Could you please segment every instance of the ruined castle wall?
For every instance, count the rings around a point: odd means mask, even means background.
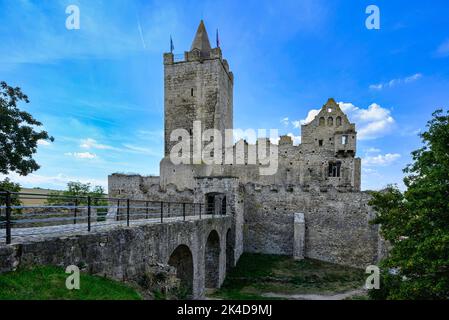
[[[110,198],[127,198],[139,200],[174,202],[193,202],[194,197],[193,190],[185,189],[187,190],[178,190],[176,186],[171,184],[167,185],[163,190],[160,185],[160,181],[159,177],[146,177],[138,175],[131,175],[113,174],[108,177],[108,193]]]
[[[242,184],[252,183],[264,185],[283,185],[320,186],[324,188],[331,186],[337,187],[341,186],[351,190],[357,191],[360,187],[360,159],[352,157],[335,158],[335,151],[319,148],[312,150],[307,150],[302,145],[294,146],[291,141],[277,146],[278,155],[272,161],[277,161],[277,166],[273,166],[273,174],[267,175],[262,173],[261,168],[268,168],[267,164],[261,164],[257,158],[255,164],[249,161],[246,152],[243,164],[237,162],[234,148],[234,164],[194,165],[174,165],[168,157],[164,158],[161,162],[161,186],[175,184],[180,189],[193,189],[195,185],[194,177],[202,176],[230,176],[239,178]],[[328,177],[329,163],[338,160],[341,164],[340,177]]]
[[[306,192],[297,187],[289,188],[274,186],[257,187],[248,184],[245,189],[245,207],[244,250],[250,252],[293,255],[294,229],[294,213],[302,211],[305,215],[305,257],[349,266],[364,267],[377,261],[379,243],[378,226],[368,224],[373,217],[373,211],[367,204],[369,197],[366,193],[354,192],[347,192],[341,193],[334,189],[324,192],[313,190]]]

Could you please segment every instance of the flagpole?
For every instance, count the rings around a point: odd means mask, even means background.
[[[216,34],[216,45],[218,49],[220,47],[220,43],[219,38],[218,28],[217,27]]]

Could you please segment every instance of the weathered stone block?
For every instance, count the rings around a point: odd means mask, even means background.
[[[305,243],[305,226],[304,213],[295,213],[294,216],[294,231],[293,252],[293,256],[295,260],[300,260],[304,259]]]

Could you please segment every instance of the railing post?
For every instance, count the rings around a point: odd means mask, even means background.
[[[92,231],[91,230],[91,198],[92,197],[88,196],[88,232]]]
[[[117,210],[116,217],[116,221],[117,221],[121,220],[119,219],[120,211],[120,201],[118,198],[117,203]]]
[[[8,190],[6,193],[6,236],[6,244],[10,244],[11,242],[11,194]]]
[[[78,202],[78,198],[75,198],[75,202],[74,215],[74,224],[78,223],[77,222],[77,210]]]
[[[128,197],[127,202],[127,225],[129,228],[130,222],[130,200]]]
[[[161,223],[163,223],[163,202],[159,203],[161,204],[161,214],[160,219],[161,217]]]
[[[185,203],[183,203],[183,220],[185,221],[186,220],[186,216]]]
[[[147,200],[145,204],[146,208],[146,219],[149,219],[149,204]]]

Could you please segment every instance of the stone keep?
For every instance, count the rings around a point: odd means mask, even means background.
[[[198,120],[202,123],[202,131],[212,128],[218,129],[224,137],[225,129],[233,129],[233,75],[230,71],[227,61],[223,59],[220,48],[211,48],[206,30],[203,22],[201,21],[191,47],[190,51],[185,52],[183,60],[175,62],[173,53],[164,53],[164,108],[165,156],[168,156],[172,146],[177,142],[170,142],[170,134],[176,129],[186,129],[191,135],[193,131],[193,121]]]
[[[201,121],[201,132],[210,129],[218,129],[224,138],[225,129],[233,129],[233,75],[226,60],[222,58],[221,48],[211,48],[207,32],[203,21],[201,21],[189,51],[185,51],[183,59],[177,61],[172,53],[164,53],[164,60],[164,159],[162,159],[160,169],[161,181],[164,186],[174,183],[183,187],[193,187],[192,183],[195,175],[199,175],[202,170],[202,166],[191,167],[179,166],[173,166],[169,158],[170,152],[177,141],[171,141],[170,136],[175,129],[185,129],[191,136],[193,132],[193,121]]]

